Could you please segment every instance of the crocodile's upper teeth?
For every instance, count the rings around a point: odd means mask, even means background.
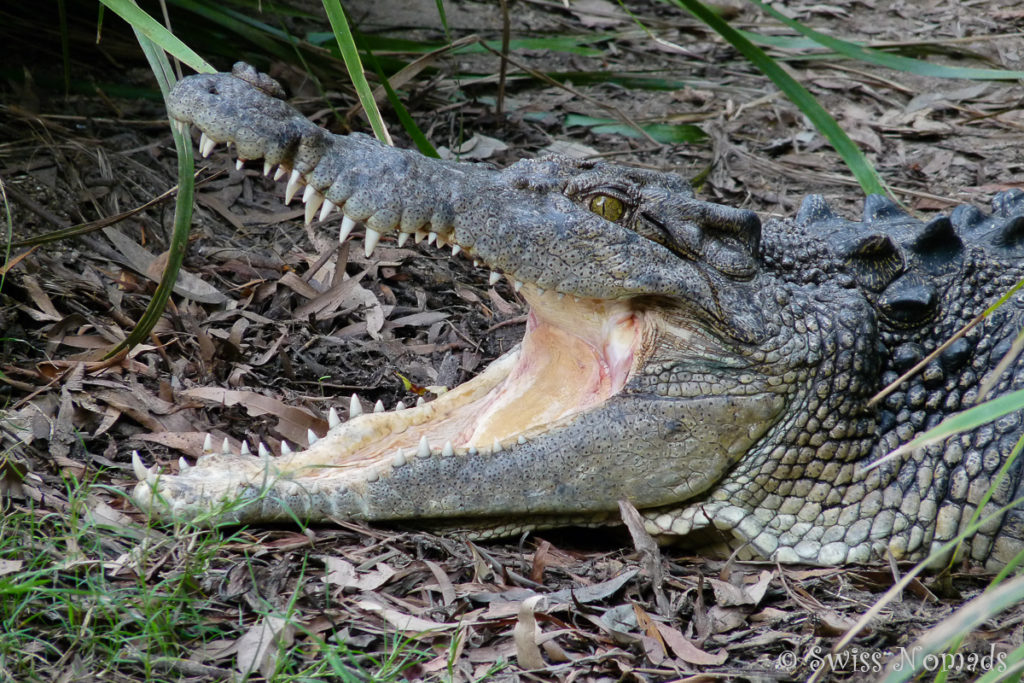
[[[501,274],[496,271],[491,271],[489,278],[489,285],[493,286],[501,279]]]
[[[351,233],[355,226],[355,221],[348,216],[344,214],[339,233],[339,243],[343,243]]]
[[[324,195],[318,191],[311,185],[307,185],[303,195],[302,200],[305,204],[305,222],[307,225],[311,223],[313,218],[316,214],[321,204],[324,200]]]
[[[202,132],[200,138],[199,147],[201,155],[205,158],[209,157],[215,149],[216,144],[214,140],[207,136],[205,132]]]
[[[364,253],[367,258],[371,257],[374,250],[378,243],[381,236],[381,233],[371,228],[367,227],[365,232]]]
[[[275,172],[274,177],[274,181],[278,181],[282,179],[287,173],[283,165],[279,165]]]
[[[409,237],[410,237],[410,233],[404,232],[399,232],[397,239],[397,246],[400,248],[404,246],[407,242]]]
[[[243,158],[239,157],[236,161],[236,170],[240,171],[243,169],[245,160]]]
[[[452,255],[453,257],[458,255],[462,249],[458,244],[453,244],[452,247]]]
[[[330,200],[326,198],[320,211],[319,220],[321,221],[325,220],[328,215],[338,207]]]
[[[298,190],[302,180],[302,177],[298,170],[293,169],[286,187],[284,203],[287,205],[291,202]]]
[[[263,176],[269,176],[272,169],[273,171],[273,166],[270,162],[265,160],[263,168]]]
[[[427,238],[427,232],[422,230],[416,230],[414,234],[414,243],[417,244],[422,243],[423,239]]]

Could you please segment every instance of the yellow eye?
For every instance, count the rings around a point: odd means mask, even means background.
[[[603,194],[599,194],[592,197],[589,201],[588,208],[594,213],[610,221],[616,221],[622,218],[625,213],[625,206],[621,200],[612,196]]]

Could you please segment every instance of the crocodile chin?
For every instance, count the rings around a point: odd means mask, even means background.
[[[345,423],[337,422],[324,437],[316,440],[307,450],[276,459],[279,472],[303,470],[302,476],[336,476],[339,468],[387,468],[413,457],[426,457],[440,450],[446,455],[494,453],[558,429],[622,391],[630,377],[647,359],[652,326],[646,313],[630,301],[579,300],[540,290],[526,283],[521,292],[531,305],[523,341],[477,376],[434,400],[409,409],[361,414]]]

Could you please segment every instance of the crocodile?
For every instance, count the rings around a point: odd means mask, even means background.
[[[620,524],[620,500],[638,508],[649,533],[704,548],[787,562],[835,565],[889,558],[919,560],[966,528],[977,514],[987,519],[976,534],[958,547],[957,557],[992,568],[1006,565],[1024,546],[1021,466],[1010,455],[1023,430],[1020,411],[931,445],[889,453],[959,410],[975,405],[986,386],[993,397],[1024,387],[1024,366],[1007,356],[1024,319],[1024,297],[1018,294],[950,344],[942,344],[1024,276],[1024,191],[998,193],[988,213],[967,204],[923,222],[881,195],[868,196],[861,219],[842,218],[818,195],[807,196],[794,218],[761,220],[754,212],[700,200],[679,174],[549,156],[522,160],[503,168],[430,158],[379,143],[364,134],[335,135],[315,125],[286,102],[280,84],[240,62],[231,73],[199,74],[181,79],[168,98],[169,117],[184,133],[200,128],[199,151],[206,157],[221,143],[233,144],[241,164],[262,159],[264,173],[286,181],[285,202],[301,195],[306,222],[326,226],[340,213],[339,240],[345,241],[361,222],[368,257],[381,239],[427,241],[490,270],[490,284],[505,276],[530,307],[524,339],[474,378],[427,402],[370,410],[354,395],[346,411],[330,410],[328,432],[295,451],[286,442],[276,456],[263,444],[236,454],[208,443],[195,465],[182,459],[176,475],[145,466],[135,452],[135,504],[160,518],[210,525],[346,519],[437,526],[496,537],[556,526]],[[899,379],[881,401],[872,397]]]

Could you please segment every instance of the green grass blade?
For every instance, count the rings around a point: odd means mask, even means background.
[[[179,60],[198,72],[215,73],[215,69],[162,25],[137,6],[130,0],[99,0],[107,7],[113,11],[132,26],[138,36],[143,36]]]
[[[367,81],[350,28],[339,0],[323,0],[323,5],[327,14],[351,80],[374,133],[377,139],[389,145],[393,144],[373,97],[372,90]]]
[[[440,158],[439,154],[416,123],[391,85],[390,82],[372,51],[367,48],[366,53],[367,58],[378,77],[385,91],[389,101],[404,129],[422,155],[434,158]]]
[[[895,70],[904,71],[923,76],[980,80],[1013,80],[1024,79],[1024,72],[999,69],[985,69],[945,66],[869,48],[859,44],[839,39],[820,33],[793,20],[759,0],[750,0],[750,2],[779,21],[819,44],[847,57]]]
[[[885,458],[894,458],[916,449],[925,447],[943,440],[957,433],[973,429],[979,426],[995,420],[1007,414],[1024,408],[1024,388],[993,399],[944,419],[937,425],[896,449]]]
[[[747,59],[772,80],[795,105],[807,116],[815,127],[829,142],[850,169],[865,193],[888,194],[882,180],[863,154],[837,123],[807,90],[759,48],[753,44],[702,3],[697,0],[669,0],[674,4],[687,10],[718,33]]]
[[[167,263],[159,283],[146,309],[136,326],[127,337],[108,353],[109,357],[126,348],[130,348],[146,339],[162,315],[171,294],[187,249],[193,206],[194,187],[192,145],[191,139],[180,132],[176,126],[170,125],[178,155],[178,180],[179,188],[176,200],[174,227],[169,247]],[[164,52],[140,30],[136,29],[136,35],[166,99],[174,83],[174,72]]]

